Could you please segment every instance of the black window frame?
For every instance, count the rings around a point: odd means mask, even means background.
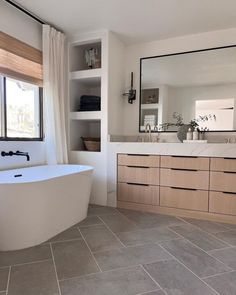
[[[3,130],[3,136],[0,136],[0,141],[27,141],[25,142],[34,141],[42,141],[44,140],[43,123],[43,88],[39,86],[39,126],[39,137],[7,137],[7,100],[6,95],[7,97],[6,88],[6,80],[7,76],[1,75],[3,78],[3,100],[2,104],[3,108],[3,125],[4,123]],[[21,81],[20,79],[14,78],[16,80]]]

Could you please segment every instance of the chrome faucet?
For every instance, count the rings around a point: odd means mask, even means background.
[[[145,126],[145,133],[149,132],[148,133],[148,141],[151,142],[151,126],[148,122]]]
[[[159,130],[160,130],[158,125],[155,125],[153,131],[154,129],[154,133],[155,131],[157,135],[156,136],[155,141],[158,142],[159,140]]]

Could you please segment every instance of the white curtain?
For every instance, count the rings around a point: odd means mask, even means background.
[[[67,163],[68,161],[66,134],[65,105],[65,100],[67,96],[67,78],[66,55],[67,53],[65,35],[48,25],[43,25],[43,56],[44,92],[44,125],[46,147],[47,161],[48,164],[60,164]]]

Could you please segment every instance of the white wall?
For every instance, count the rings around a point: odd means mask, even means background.
[[[41,35],[42,26],[34,21],[30,18],[7,3],[1,0],[0,5],[0,30],[36,48],[40,49],[42,48]],[[29,152],[31,158],[31,162],[26,162],[26,157],[6,157],[4,158],[0,156],[0,170],[7,169],[15,167],[29,166],[41,164],[45,163],[46,156],[45,155],[45,147],[44,142],[6,142],[0,141],[0,151],[14,151],[18,150],[26,152]]]
[[[123,112],[125,100],[122,95],[124,91],[125,83],[124,71],[125,69],[124,61],[125,57],[125,46],[117,37],[117,36],[110,32],[109,37],[108,62],[109,67],[108,70],[108,114],[108,134],[123,134]]]
[[[236,45],[236,28],[226,30],[210,32],[205,33],[174,38],[158,41],[146,43],[131,45],[126,48],[126,55],[125,59],[126,71],[125,69],[126,86],[128,87],[130,83],[130,72],[133,71],[134,73],[134,85],[137,90],[137,99],[133,105],[131,105],[126,102],[124,108],[124,135],[130,135],[138,133],[139,118],[139,83],[140,75],[139,77],[140,58],[143,57],[155,56],[160,55],[187,51],[231,45]]]
[[[4,1],[0,1],[0,30],[36,48],[41,49],[42,47],[41,36],[42,26],[38,23],[30,18],[30,17],[19,11]]]
[[[195,100],[204,100],[236,98],[236,84],[227,84],[222,85],[207,86],[179,87],[168,87],[168,102],[169,106],[168,111],[168,122],[173,121],[173,117],[172,116],[175,111],[180,113],[183,117],[185,123],[191,122],[190,120],[195,118]]]

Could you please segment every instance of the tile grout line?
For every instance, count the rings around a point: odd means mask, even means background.
[[[52,241],[45,243],[47,244],[52,244],[66,242],[74,241],[78,240],[82,240],[82,238],[78,237],[79,238],[69,239],[64,240]]]
[[[229,247],[220,248],[207,251],[206,250],[207,254],[210,254],[211,252],[224,250],[235,249],[236,249],[236,247],[234,246],[227,246]]]
[[[156,290],[149,291],[142,293],[134,294],[137,295],[147,295],[153,292],[162,291],[164,290],[161,289],[154,289]],[[167,294],[165,293],[164,293],[165,295]]]
[[[234,272],[236,272],[236,270],[231,270],[229,271],[228,271],[221,273],[213,275],[208,276],[201,278],[204,280],[210,278],[212,278],[226,274]]]
[[[89,277],[94,275],[98,275],[106,273],[118,271],[125,270],[130,270],[128,269],[132,270],[133,269],[141,266],[140,264],[136,264],[136,265],[129,266],[117,268],[115,269],[106,270],[101,272],[91,273],[78,276],[76,276],[68,278],[60,279],[59,282],[68,281],[70,280],[84,278]],[[161,260],[164,261],[166,260]],[[156,262],[151,262],[154,263]],[[160,290],[159,288],[158,290]],[[149,290],[148,292],[150,292]]]
[[[91,276],[100,274],[107,273],[115,271],[127,270],[139,267],[142,265],[140,264],[135,264],[135,265],[120,267],[113,269],[111,269],[99,272],[92,273],[86,274],[81,275],[68,278],[60,279],[59,282],[61,282],[69,280],[84,278]],[[165,259],[163,260],[149,262],[151,263],[149,264],[154,263],[161,261],[167,261],[171,259]]]
[[[192,226],[195,228],[196,227],[196,229],[194,229],[204,233],[205,234],[206,234],[222,243],[226,245],[226,247],[218,248],[216,248],[208,251],[218,250],[228,248],[226,249],[230,248],[234,247],[234,246],[214,236],[214,234],[211,234],[199,228],[195,226]],[[193,244],[197,246],[194,242],[191,242],[191,240],[189,238],[185,237],[182,235],[176,232],[173,228],[169,227],[168,228],[168,229],[180,236],[180,237],[185,239],[192,243]],[[203,249],[199,246],[198,247],[201,249],[206,252],[207,252],[207,251]]]
[[[10,280],[11,271],[12,267],[10,265],[9,270],[7,283],[6,294],[7,295],[8,295]]]
[[[99,265],[95,257],[88,244],[80,229],[78,228],[77,228],[81,235],[83,240],[88,248],[89,251],[94,261],[98,268],[100,273],[102,272],[102,270]]]
[[[144,267],[145,266],[141,265],[140,266],[143,270],[154,283],[157,284],[158,288],[159,286],[159,290],[161,290],[165,293],[163,294],[169,295],[167,293],[160,285],[148,272]]]
[[[189,243],[202,251],[209,256],[217,261],[221,264],[225,266],[227,268],[231,268],[229,269],[233,270],[232,268],[228,266],[217,258],[211,255],[211,254],[204,250],[200,247],[192,242],[186,238],[182,237],[189,242]]]
[[[20,266],[32,264],[39,263],[52,260],[52,258],[47,258],[49,259],[46,259],[35,261],[28,262],[16,264],[14,264],[0,268],[0,270],[6,268]]]
[[[231,229],[225,228],[225,230],[222,230],[218,232],[214,233],[207,232],[207,231],[201,228],[196,225],[192,224],[191,223],[181,219],[183,221],[187,224],[192,226],[201,231],[209,235],[222,242],[223,243],[224,243],[230,247],[234,246],[229,243],[225,241],[224,240],[217,237],[216,234],[231,231],[229,230],[233,230]],[[203,220],[206,221],[208,220]],[[219,225],[221,225],[220,223]]]
[[[110,231],[108,232],[111,232],[114,237],[120,242],[122,246],[126,248],[125,244],[119,239],[119,238],[110,228],[102,219],[102,217],[101,219],[98,215],[98,217],[102,222],[105,227]]]
[[[197,275],[188,267],[183,263],[176,257],[167,250],[161,245],[159,243],[159,246],[171,256],[175,260],[178,262],[188,270],[197,278],[204,284],[211,289],[218,295],[222,295],[220,294],[213,288],[209,285],[202,279]]]
[[[121,250],[125,248],[130,249],[128,248],[140,247],[144,246],[157,245],[159,243],[174,241],[179,240],[185,240],[182,237],[181,238],[177,238],[168,240],[156,241],[146,243],[131,245],[120,248],[115,248],[113,249],[93,251],[92,253],[94,254],[101,253],[109,251],[117,250]]]
[[[58,287],[59,295],[62,295],[61,292],[60,286],[58,278],[56,266],[55,262],[54,255],[52,247],[52,245],[50,242],[50,246],[52,258],[54,269],[57,283]]]

